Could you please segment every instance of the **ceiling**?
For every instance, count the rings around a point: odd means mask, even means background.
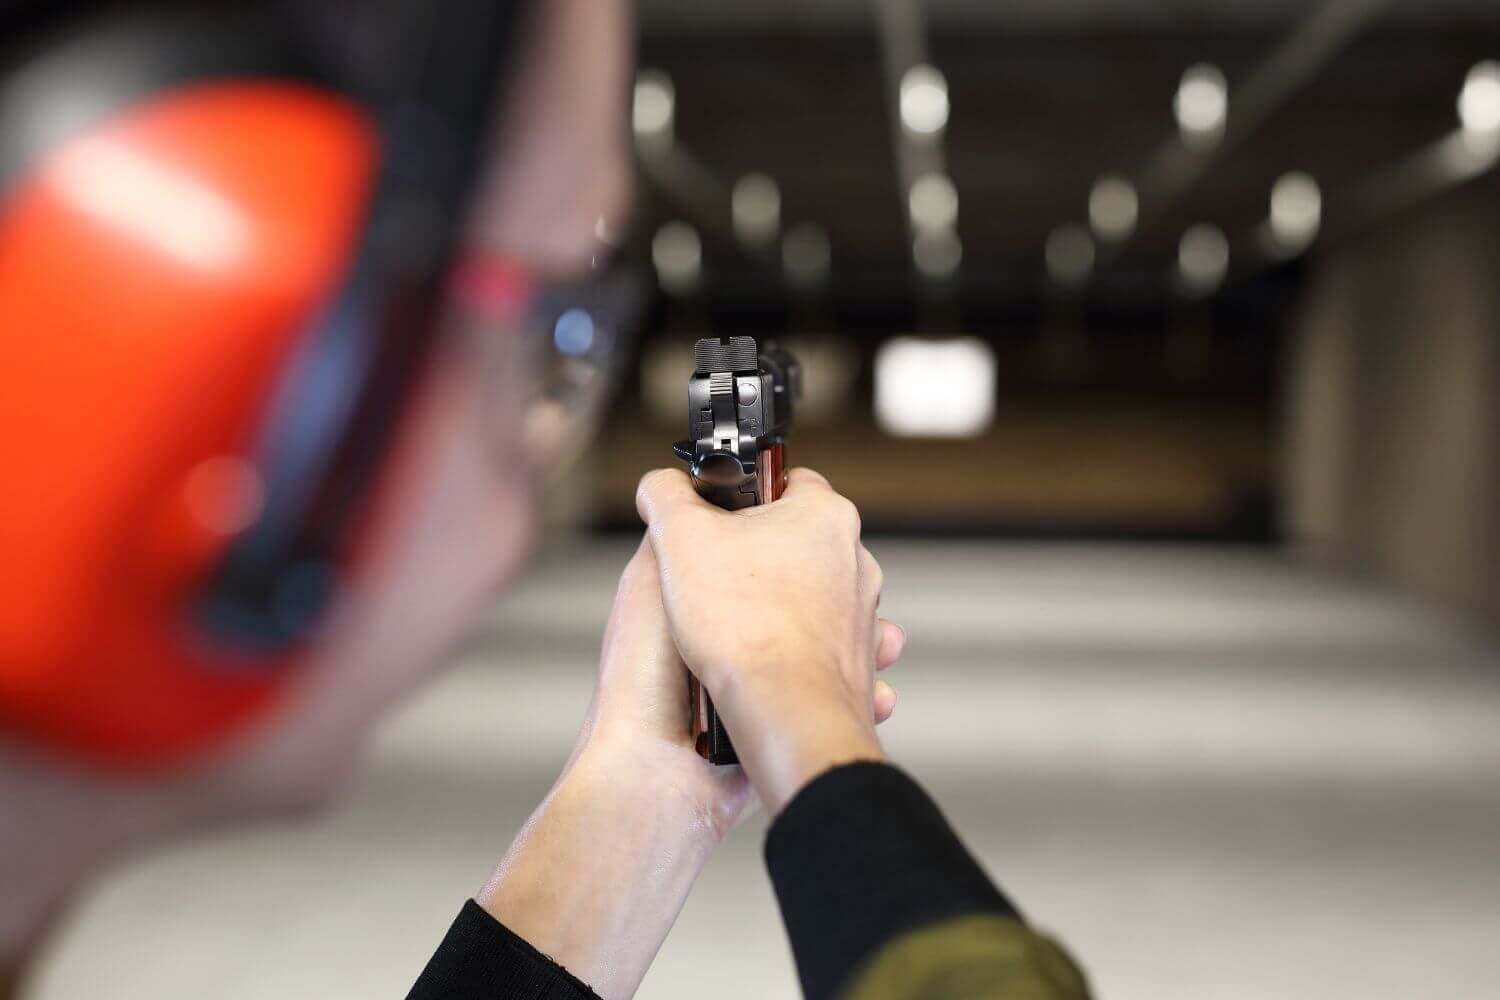
[[[1094,31],[1121,28],[1181,29],[1197,27],[1262,27],[1289,23],[1305,17],[1311,5],[1305,0],[927,0],[919,3],[932,27],[940,29],[1045,29]],[[643,26],[652,34],[699,33],[751,30],[774,32],[841,32],[869,24],[879,0],[758,0],[754,2],[707,2],[703,0],[636,0]],[[1379,0],[1390,20],[1401,23],[1463,20],[1493,12],[1493,0]],[[1351,0],[1362,5],[1370,0]]]
[[[947,75],[953,109],[946,137],[947,165],[960,197],[959,233],[965,250],[959,294],[991,304],[1033,300],[1048,294],[1042,251],[1048,232],[1060,223],[1085,221],[1089,186],[1105,171],[1139,177],[1176,135],[1170,103],[1183,69],[1206,59],[1223,68],[1233,95],[1308,14],[1307,0],[1214,0],[1210,3],[1163,3],[1146,0],[938,0],[927,5],[929,59]],[[831,233],[834,294],[861,300],[910,299],[920,286],[912,273],[879,44],[868,4],[854,0],[762,0],[754,4],[705,3],[700,0],[642,0],[641,64],[669,72],[677,93],[676,137],[725,193],[738,176],[757,170],[774,176],[783,190],[783,221],[816,220]],[[1500,5],[1490,0],[1413,0],[1392,4],[1325,62],[1273,113],[1168,204],[1144,207],[1148,224],[1111,265],[1101,268],[1091,294],[1130,302],[1166,298],[1179,235],[1191,222],[1212,221],[1240,243],[1265,215],[1269,187],[1287,169],[1307,170],[1324,186],[1328,223],[1338,223],[1340,191],[1455,128],[1454,100],[1469,67],[1480,59],[1500,57]],[[774,268],[758,266],[729,237],[727,196],[710,210],[687,202],[669,185],[646,185],[646,222],[686,216],[705,233],[705,275],[711,294],[747,301],[773,294],[781,281]]]

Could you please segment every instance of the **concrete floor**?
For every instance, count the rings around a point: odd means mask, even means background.
[[[1123,1000],[1500,997],[1500,654],[1458,621],[1378,591],[1293,570],[1264,552],[1207,548],[876,542],[889,582],[884,608],[911,631],[909,654],[894,675],[902,703],[885,736],[892,753],[929,786],[983,862],[1037,923],[1055,929],[1087,967],[1099,996]],[[366,998],[402,996],[461,901],[478,887],[562,762],[588,695],[598,635],[628,544],[611,542],[554,550],[462,664],[384,731],[362,785],[336,812],[309,824],[222,835],[119,871],[82,909],[39,981],[38,1000]],[[640,994],[648,998],[763,1000],[797,995],[780,926],[759,860],[765,818],[749,820],[712,861]]]

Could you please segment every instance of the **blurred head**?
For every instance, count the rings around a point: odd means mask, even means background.
[[[440,668],[479,614],[520,570],[537,537],[537,493],[558,444],[547,436],[545,405],[527,405],[539,376],[518,332],[454,319],[398,444],[371,531],[368,565],[296,690],[250,738],[237,769],[252,792],[239,800],[317,801],[339,781],[371,726],[416,685]],[[624,1],[548,0],[539,7],[504,105],[492,170],[484,181],[471,239],[483,253],[524,262],[540,279],[568,283],[585,273],[600,254],[600,219],[612,226],[625,220],[632,186],[626,97],[632,72],[630,10]]]
[[[34,507],[54,503],[59,516],[29,554],[45,566],[46,542],[81,551],[148,553],[110,566],[107,584],[94,583],[87,616],[26,624],[28,609],[65,607],[14,578],[0,588],[0,642],[27,653],[31,676],[8,676],[0,761],[35,762],[72,754],[104,768],[86,781],[107,782],[116,763],[179,791],[175,812],[222,815],[299,806],[321,798],[344,772],[374,721],[441,663],[474,617],[521,567],[537,532],[536,492],[557,447],[537,383],[546,376],[526,323],[546,288],[583,277],[600,259],[599,233],[618,223],[629,206],[629,136],[625,113],[630,64],[630,15],[625,2],[546,0],[523,15],[467,227],[458,237],[442,301],[429,311],[439,333],[389,411],[398,418],[378,443],[366,477],[347,481],[355,496],[337,586],[305,634],[220,656],[214,635],[190,634],[184,658],[223,671],[243,662],[247,676],[269,664],[274,680],[251,679],[235,697],[204,698],[214,718],[180,729],[185,735],[112,761],[108,724],[89,735],[87,723],[32,727],[24,717],[26,686],[47,670],[65,672],[85,686],[95,670],[103,693],[119,663],[91,657],[90,638],[118,619],[126,631],[138,624],[140,595],[159,587],[153,560],[163,546],[207,576],[252,522],[261,470],[247,453],[173,471],[172,458],[149,450],[149,432],[130,439],[150,456],[142,474],[170,479],[167,490],[133,483],[135,500],[102,516],[69,492],[76,483],[40,470],[11,468]],[[271,205],[255,222],[293,232],[300,223],[273,182],[278,160],[309,156],[330,142],[329,186],[379,192],[383,137],[318,105],[285,149],[257,150],[254,136],[239,143],[258,168],[239,169],[247,191]],[[182,439],[196,399],[248,440],[259,417],[303,384],[263,386],[234,400],[214,380],[227,374],[178,351],[170,371],[118,372],[126,396],[136,375],[166,389],[127,416],[141,428],[165,414],[178,422],[162,438]],[[97,142],[70,153],[63,174],[98,221],[132,224],[151,176],[124,193],[89,189],[87,169],[121,148]],[[207,187],[175,232],[171,216],[145,231],[167,250],[204,250],[222,193]],[[301,292],[285,254],[267,262],[281,313],[258,305],[257,323],[295,316]],[[296,196],[325,212],[330,232],[358,229],[359,197],[342,206],[320,193],[303,169]],[[291,241],[307,273],[338,281],[337,239]],[[0,224],[0,308],[28,265]],[[2,413],[0,455],[28,459],[24,414]],[[205,541],[171,526],[207,504],[218,537]],[[0,221],[43,202],[17,196],[0,168]],[[402,217],[387,238],[399,247],[426,238],[422,217]],[[154,693],[147,684],[130,725],[149,733]],[[78,468],[116,467],[107,436]],[[201,303],[205,339],[221,335],[207,296]],[[66,395],[66,371],[53,371],[47,391]],[[170,129],[159,116],[127,123],[135,129]],[[160,712],[182,712],[163,681]],[[154,646],[143,639],[130,653],[149,662]],[[3,356],[24,363],[27,350],[11,342]],[[269,334],[248,340],[260,346],[291,335]],[[18,334],[7,316],[4,341]],[[67,418],[87,425],[88,411]],[[137,499],[166,496],[165,506]],[[184,606],[184,621],[202,610]]]

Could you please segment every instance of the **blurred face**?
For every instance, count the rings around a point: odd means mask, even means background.
[[[293,807],[322,799],[346,772],[371,725],[396,701],[442,664],[475,617],[519,570],[534,542],[536,470],[524,442],[530,364],[517,330],[488,328],[454,331],[439,348],[431,377],[412,409],[376,509],[363,571],[289,700],[202,783],[218,811],[238,813]],[[617,223],[626,210],[630,187],[627,94],[631,69],[629,10],[621,0],[545,0],[537,8],[493,151],[496,167],[483,185],[471,243],[522,261],[543,280],[565,280],[582,272],[597,249],[598,222]]]

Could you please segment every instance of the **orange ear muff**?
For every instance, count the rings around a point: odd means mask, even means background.
[[[277,376],[341,281],[359,237],[377,161],[375,133],[356,104],[292,83],[231,80],[157,93],[66,139],[12,180],[0,201],[0,368],[8,382],[0,397],[0,559],[0,725],[98,759],[134,765],[166,760],[203,745],[266,706],[287,679],[285,653],[231,654],[199,637],[183,609],[217,556],[257,515],[263,487],[249,453]]]

